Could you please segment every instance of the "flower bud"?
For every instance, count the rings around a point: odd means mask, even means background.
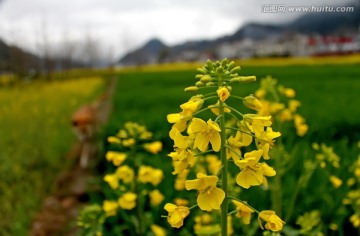
[[[202,87],[206,85],[202,82],[200,81],[199,81],[194,84],[198,87]]]
[[[196,79],[200,79],[205,75],[201,74],[198,74],[196,75],[195,76]]]
[[[256,76],[240,76],[236,77],[230,80],[230,82],[234,82],[232,83],[237,82],[239,83],[244,82],[251,82],[256,81]]]
[[[206,74],[206,70],[203,68],[197,68],[197,71],[203,74]]]
[[[258,111],[259,110],[263,107],[260,101],[255,97],[252,94],[248,96],[243,99],[243,101],[244,105],[251,109]]]
[[[213,82],[207,82],[209,83],[206,83],[206,86],[210,87],[208,86],[214,86],[216,84]]]
[[[232,68],[230,71],[231,74],[236,72],[236,71],[241,69],[240,66],[235,66],[237,67]]]
[[[213,81],[212,80],[211,76],[207,75],[204,75],[200,80],[201,82],[206,83]]]
[[[223,73],[224,73],[224,68],[220,66],[220,67],[217,68],[216,72],[220,74]]]
[[[194,92],[198,91],[198,87],[196,86],[188,86],[190,87],[185,88],[185,92]]]

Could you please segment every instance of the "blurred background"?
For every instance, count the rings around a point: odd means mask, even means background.
[[[99,67],[114,65],[132,65],[164,62],[205,60],[209,58],[248,58],[270,56],[303,56],[352,53],[359,50],[359,2],[348,0],[340,1],[330,0],[283,1],[275,0],[270,2],[259,0],[247,2],[229,0],[224,2],[199,0],[199,1],[129,1],[49,1],[36,0],[29,2],[18,0],[1,0],[0,5],[0,68],[2,72],[15,70],[19,73],[35,73],[46,70],[60,70],[78,66]]]

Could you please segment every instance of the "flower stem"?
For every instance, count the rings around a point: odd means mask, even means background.
[[[225,121],[224,103],[220,101],[219,106],[219,112],[221,116],[220,120],[221,138],[221,146],[220,155],[223,168],[222,167],[221,180],[221,187],[225,194],[225,197],[221,205],[221,236],[227,236],[227,228],[228,202],[227,200],[228,196],[228,166],[226,154],[226,130],[225,126],[226,120]]]

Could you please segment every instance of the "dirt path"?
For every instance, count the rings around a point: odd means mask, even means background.
[[[32,236],[72,236],[76,235],[77,229],[76,224],[76,220],[78,213],[81,208],[88,200],[87,195],[88,191],[94,190],[89,188],[89,181],[96,166],[90,164],[95,162],[96,162],[100,159],[98,147],[99,145],[99,138],[93,141],[93,148],[89,159],[90,163],[89,168],[81,168],[79,165],[79,158],[81,153],[82,145],[80,142],[74,144],[65,158],[71,159],[72,165],[69,169],[65,170],[59,175],[54,184],[54,192],[44,200],[41,211],[33,218],[29,235]],[[96,111],[101,126],[106,123],[111,112],[112,106],[111,101],[116,85],[116,79],[111,79],[107,85],[106,91],[94,103],[98,104]]]

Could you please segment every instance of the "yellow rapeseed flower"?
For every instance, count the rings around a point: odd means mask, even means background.
[[[199,194],[197,198],[197,202],[200,209],[207,211],[211,211],[213,209],[220,209],[220,206],[225,197],[225,192],[221,189],[216,187],[216,185],[218,181],[218,177],[214,175],[208,176],[201,173],[197,173],[197,179],[193,180],[189,180],[185,181],[185,188],[188,190],[192,190],[194,189],[199,191]]]
[[[228,89],[229,88],[222,86],[224,87],[220,87],[217,91],[217,93],[219,97],[220,101],[224,102],[230,95],[230,93]]]
[[[175,228],[179,228],[184,225],[183,224],[184,219],[189,215],[190,211],[188,207],[182,206],[178,206],[174,204],[168,203],[164,206],[164,209],[168,212],[168,216],[167,219],[171,226]]]
[[[264,229],[261,222],[261,219],[265,221],[266,222],[265,227],[267,230],[276,231],[280,231],[285,223],[285,222],[283,221],[276,215],[275,211],[267,210],[263,210],[265,211],[261,211],[258,216],[258,221],[260,225],[261,228]]]
[[[237,175],[236,180],[237,184],[244,188],[248,188],[251,186],[256,186],[262,184],[267,185],[267,181],[265,176],[272,176],[276,175],[276,171],[265,163],[258,163],[263,153],[263,150],[255,150],[250,152],[249,152],[244,155],[244,159],[235,161],[235,163],[241,170],[239,174]]]
[[[109,151],[106,153],[106,157],[107,161],[111,161],[112,162],[114,166],[119,166],[125,161],[127,157],[126,153],[124,153],[113,151]]]
[[[142,183],[150,183],[154,186],[156,186],[160,183],[163,178],[163,173],[161,169],[156,169],[152,167],[148,166],[142,166],[139,168],[138,177],[139,181]]]
[[[116,190],[119,186],[119,180],[116,174],[108,174],[106,175],[105,175],[103,179],[104,179],[104,181],[108,183],[112,189]]]
[[[221,131],[218,124],[214,122],[210,119],[206,122],[201,119],[197,118],[193,118],[188,128],[188,132],[190,135],[194,135],[195,138],[194,143],[194,148],[198,148],[199,150],[203,152],[207,150],[209,143],[210,142],[212,146],[212,149],[217,152],[220,150],[221,144],[221,140],[220,133]]]
[[[135,208],[136,204],[137,195],[135,193],[129,192],[124,194],[118,199],[118,203],[120,207],[120,208],[128,210]]]
[[[117,202],[115,201],[105,200],[103,201],[103,205],[102,207],[107,217],[116,215],[116,212],[119,206]]]
[[[164,195],[158,190],[156,189],[154,190],[149,192],[150,202],[151,205],[156,206],[160,205],[164,199]]]
[[[220,114],[219,103],[221,102],[217,101],[217,103],[213,105],[209,105],[208,108],[210,108],[210,109],[214,114],[218,116]],[[231,110],[224,102],[224,112],[226,113],[230,113],[231,111]]]
[[[235,216],[238,218],[241,218],[244,224],[250,224],[251,216],[251,214],[255,211],[244,204],[238,201],[233,200],[231,201],[235,204],[237,212]]]
[[[263,105],[262,104],[255,96],[251,94],[252,95],[246,96],[247,97],[243,98],[243,101],[244,105],[251,109],[258,111],[262,109]]]
[[[155,236],[166,236],[167,234],[165,229],[157,225],[153,224],[150,226],[151,230]]]
[[[125,183],[131,183],[133,181],[134,177],[135,174],[133,169],[126,165],[122,166],[121,166],[116,169],[115,173],[118,179],[123,181]]]
[[[336,176],[332,175],[330,177],[330,181],[332,185],[336,188],[339,188],[342,184],[342,180]]]
[[[162,143],[163,142],[157,141],[153,142],[144,144],[144,149],[149,152],[153,154],[155,154],[159,153],[162,149],[163,146]]]

